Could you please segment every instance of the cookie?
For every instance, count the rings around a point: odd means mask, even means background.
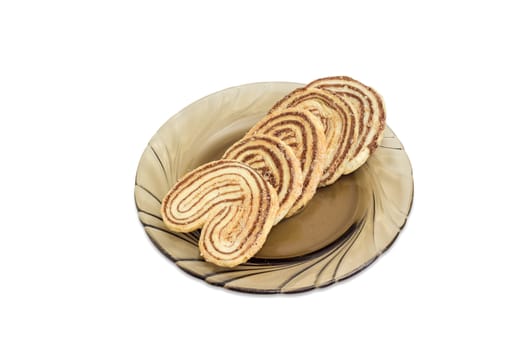
[[[200,254],[208,261],[220,266],[232,267],[245,262],[259,251],[272,227],[278,212],[278,202],[276,190],[255,170],[246,164],[233,160],[218,160],[203,165],[183,176],[172,188],[164,198],[161,210],[163,221],[170,230],[178,232],[189,232],[202,228],[199,243]]]
[[[246,164],[258,171],[260,175],[268,181],[277,192],[279,207],[274,224],[282,220],[293,206],[295,202],[301,194],[303,187],[303,178],[300,161],[289,146],[279,138],[266,135],[256,135],[244,138],[238,141],[229,148],[225,153],[223,158],[236,160]]]
[[[269,114],[258,122],[245,136],[250,137],[260,135],[266,135],[275,137],[280,139],[290,147],[293,151],[301,165],[303,180],[302,192],[295,201],[293,205],[289,210],[286,217],[292,216],[305,206],[315,193],[323,171],[325,156],[325,137],[322,124],[318,118],[310,112],[298,109],[288,108],[278,112],[274,112]]]
[[[335,182],[344,172],[345,162],[353,156],[358,137],[359,127],[359,123],[357,117],[351,107],[343,99],[331,92],[326,90],[310,88],[301,88],[295,90],[282,99],[271,109],[270,113],[275,113],[287,108],[295,108],[308,111],[315,115],[323,124],[326,143],[326,156],[323,171],[319,185],[320,187],[329,185]]]
[[[344,175],[352,172],[365,163],[367,159],[378,147],[382,140],[386,117],[384,103],[380,95],[373,89],[349,77],[343,76],[338,76],[319,79],[314,81],[307,85],[308,88],[317,88],[333,92],[342,97],[350,104],[353,110],[361,109],[363,123],[365,126],[360,136],[361,143],[354,155],[348,161],[345,168]]]

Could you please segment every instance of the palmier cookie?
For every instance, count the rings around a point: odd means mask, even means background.
[[[199,250],[205,260],[220,266],[232,267],[245,262],[259,251],[263,245],[277,215],[278,203],[276,191],[258,172],[246,164],[232,160],[217,160],[198,167],[181,178],[166,195],[162,203],[162,216],[167,227],[176,232],[189,232],[202,228],[199,243]]]
[[[300,162],[291,148],[279,138],[267,135],[253,135],[255,136],[246,137],[233,144],[225,153],[223,158],[236,160],[244,163],[256,170],[270,183],[277,193],[279,204],[279,209],[274,224],[276,224],[284,218],[301,194],[303,186],[303,177]]]
[[[360,137],[362,142],[361,146],[350,159],[347,164],[345,174],[352,172],[362,165],[367,159],[377,148],[382,141],[383,133],[385,126],[385,107],[381,96],[373,89],[349,77],[343,76],[338,76],[319,79],[310,83],[307,87],[312,88],[316,88],[331,91],[341,96],[350,104],[353,109],[360,109],[363,117],[363,122],[365,126]]]
[[[325,90],[306,88],[301,88],[295,90],[279,101],[271,110],[273,112],[279,111],[285,108],[295,108],[307,110],[319,118],[323,125],[326,141],[326,158],[319,186],[325,186],[334,183],[344,172],[344,162],[354,154],[358,137],[359,125],[353,110],[347,103],[333,93]]]
[[[303,183],[302,192],[288,212],[286,217],[292,216],[305,206],[308,201],[312,198],[316,191],[323,169],[325,154],[325,137],[322,125],[318,118],[308,111],[298,109],[288,108],[278,112],[270,113],[256,124],[245,136],[248,137],[259,135],[267,135],[279,138],[291,148],[299,161],[300,161],[303,179]]]

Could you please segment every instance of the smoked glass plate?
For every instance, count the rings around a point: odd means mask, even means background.
[[[277,100],[301,85],[296,83],[267,82],[250,84],[231,88],[212,94],[193,103],[169,119],[151,139],[141,157],[137,170],[134,194],[139,218],[148,236],[158,249],[181,269],[211,284],[243,292],[260,293],[280,293],[299,292],[326,286],[351,276],[365,268],[390,247],[406,222],[413,201],[413,181],[411,164],[400,141],[390,128],[386,128],[382,144],[363,166],[352,174],[342,177],[333,185],[320,189],[302,212],[281,222],[274,227],[261,251],[246,263],[234,268],[224,268],[205,262],[198,253],[199,231],[190,233],[175,233],[168,230],[162,221],[160,211],[162,199],[179,177],[202,164],[219,158],[230,145],[243,136],[248,129],[262,117]]]

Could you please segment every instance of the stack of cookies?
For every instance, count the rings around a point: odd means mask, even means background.
[[[348,77],[340,76],[315,80],[303,88],[297,89],[276,103],[263,119],[251,128],[245,136],[230,147],[221,159],[205,164],[183,176],[166,195],[162,204],[162,217],[168,228],[177,232],[189,232],[202,228],[199,244],[200,253],[205,260],[220,266],[232,267],[245,262],[259,251],[273,226],[280,221],[301,211],[312,198],[319,187],[331,185],[342,175],[351,173],[360,167],[376,149],[380,143],[385,125],[385,112],[382,99],[373,89]]]

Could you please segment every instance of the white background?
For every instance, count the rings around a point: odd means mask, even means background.
[[[4,1],[0,3],[0,150],[1,154],[0,303],[0,349],[189,348],[303,348],[412,349],[487,348],[528,349],[532,348],[531,227],[531,141],[531,19],[525,2],[460,1],[432,2],[343,2],[329,1],[297,3],[270,1],[235,3],[231,1],[136,2]],[[376,88],[385,97],[389,124],[403,142],[414,166],[415,201],[408,224],[390,251],[361,275],[327,288],[297,295],[252,296],[212,287],[182,272],[155,249],[139,224],[133,200],[134,177],[138,160],[149,139],[169,117],[198,98],[227,87],[258,81],[293,81],[305,83],[321,76],[349,75]]]

